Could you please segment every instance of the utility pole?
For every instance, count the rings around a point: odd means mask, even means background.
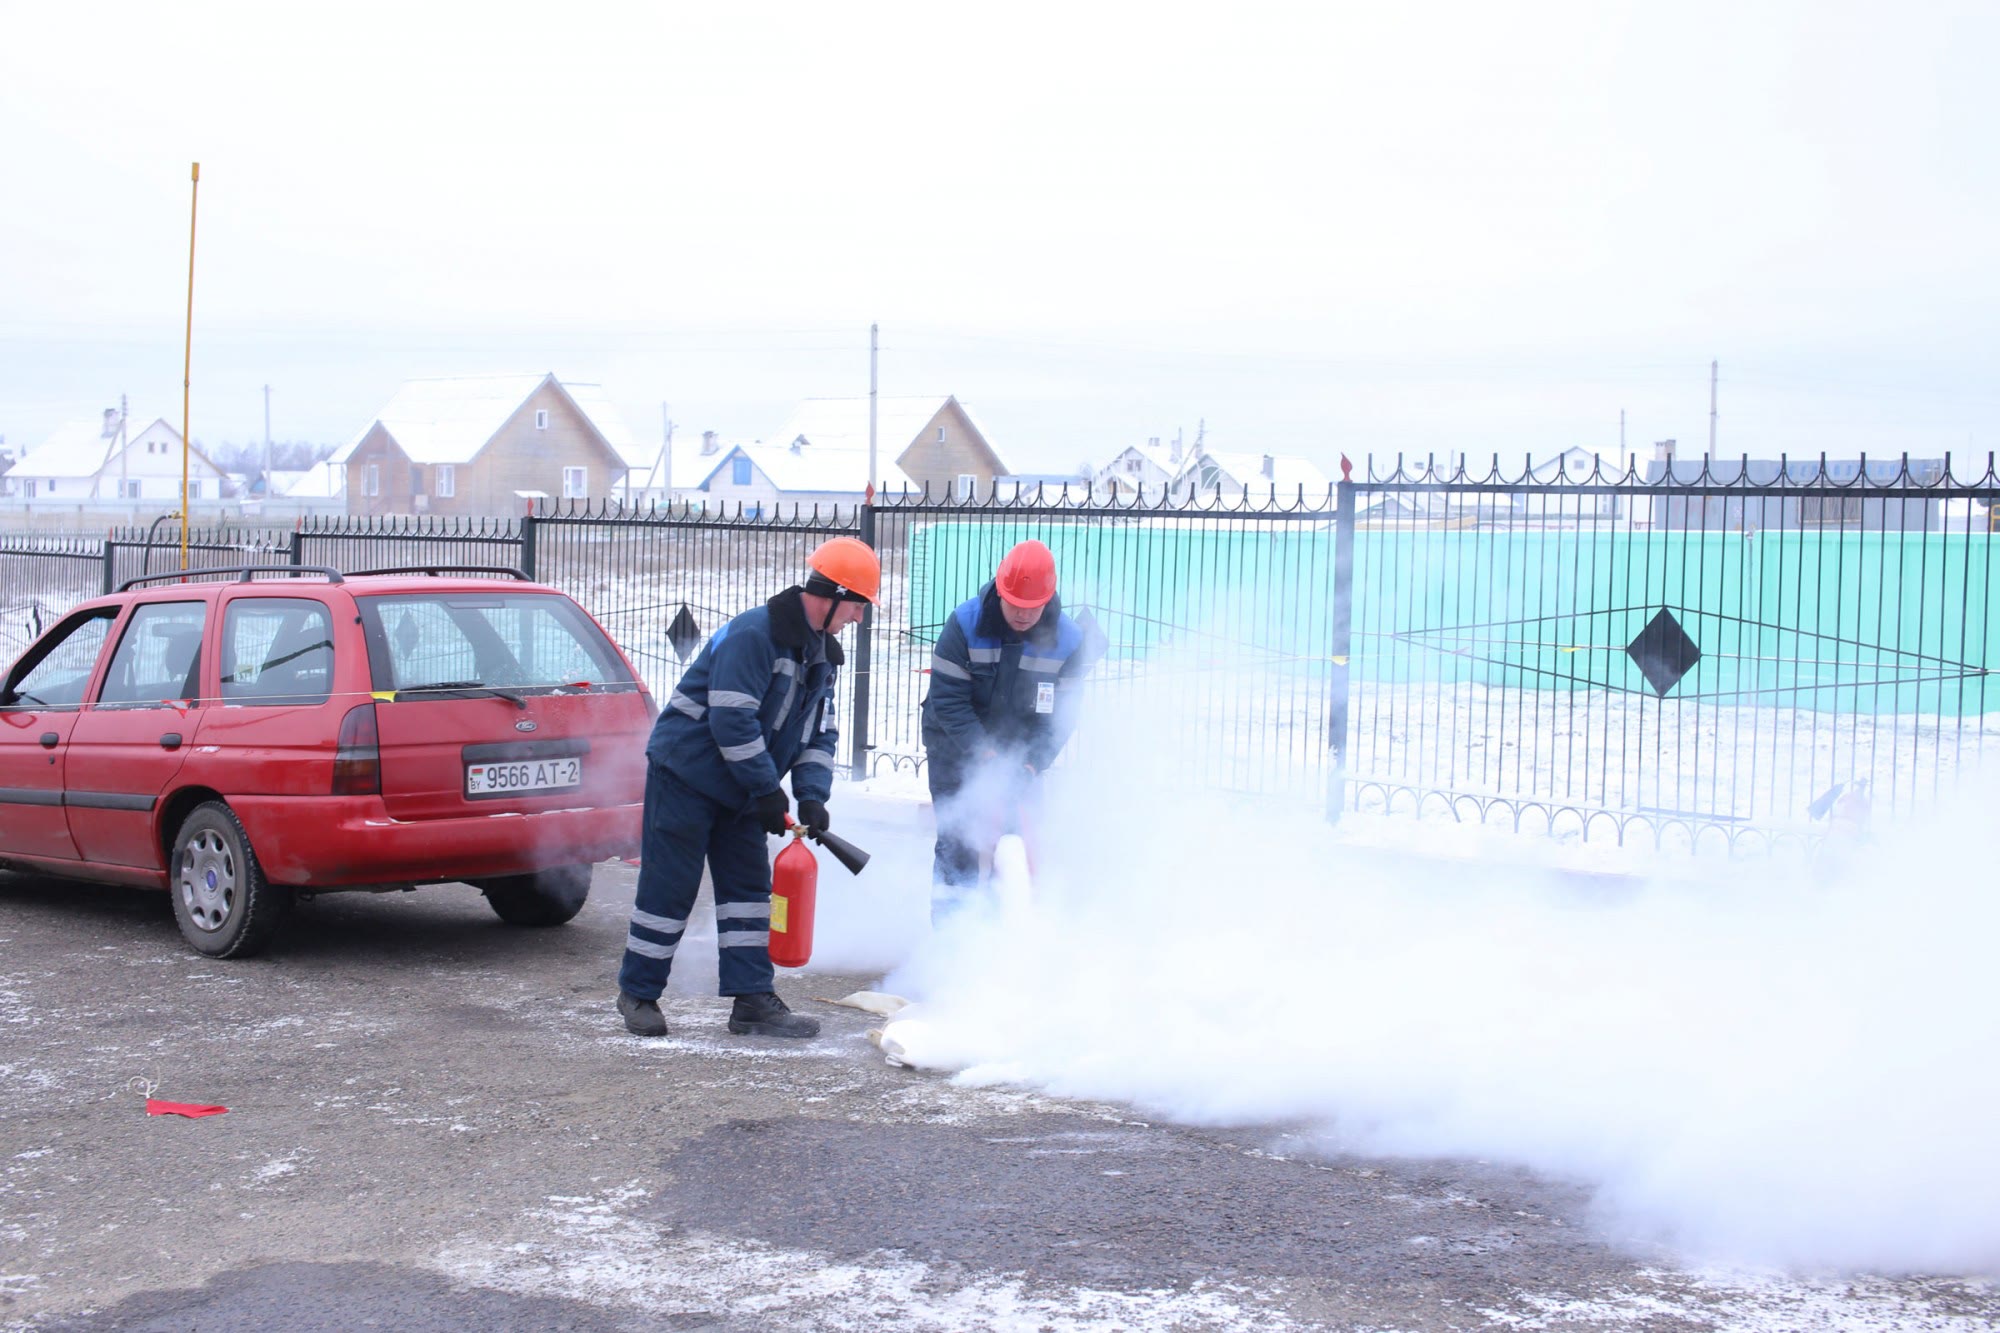
[[[871,324],[870,333],[868,443],[868,474],[863,494],[872,496],[877,479],[877,400],[879,344],[878,339],[879,325]]]
[[[263,482],[264,486],[263,497],[267,502],[273,498],[272,479],[272,444],[270,420],[270,385],[263,385],[264,408]]]
[[[1717,440],[1717,411],[1719,368],[1719,361],[1711,361],[1711,405],[1709,429],[1708,454],[1712,459],[1715,455]]]
[[[671,420],[669,403],[663,400],[661,404],[662,424],[662,440],[657,467],[661,479],[662,499],[671,505],[672,469],[671,447],[675,423]]]
[[[1626,410],[1621,408],[1619,424],[1619,452],[1621,459],[1625,456],[1627,447],[1626,442]]]
[[[190,451],[191,345],[192,313],[195,267],[196,222],[198,215],[199,163],[193,162],[191,169],[190,248],[184,366],[180,524],[180,569],[188,569],[188,528]]]

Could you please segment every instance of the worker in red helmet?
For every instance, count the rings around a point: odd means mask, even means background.
[[[947,619],[934,651],[922,719],[927,771],[937,823],[933,881],[933,919],[940,922],[980,895],[981,863],[1001,832],[1018,831],[1021,808],[1076,726],[1079,684],[1102,653],[1102,636],[1061,611],[1054,554],[1043,542],[1029,539],[1014,546],[1001,561],[994,578]]]
[[[836,636],[879,596],[880,564],[875,551],[854,537],[834,537],[810,553],[807,578],[718,628],[687,669],[662,710],[648,741],[640,871],[619,978],[618,1012],[634,1035],[664,1036],[668,1027],[658,1005],[707,865],[715,902],[720,993],[734,998],[727,1028],[733,1033],[800,1038],[817,1035],[818,1020],[791,1012],[775,992],[769,951],[771,871],[767,835],[782,835],[792,806],[781,783],[789,779],[799,824],[824,832],[832,822],[827,808],[838,744],[833,695],[843,653]]]

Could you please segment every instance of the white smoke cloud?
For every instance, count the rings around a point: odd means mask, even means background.
[[[1165,768],[1102,745],[1089,765],[1053,775],[1031,909],[958,922],[928,941],[883,984],[921,1002],[898,1032],[918,1062],[974,1083],[1024,1083],[1065,1095],[1120,1100],[1186,1123],[1310,1127],[1329,1150],[1505,1159],[1592,1183],[1607,1232],[1670,1242],[1701,1258],[1896,1271],[1989,1271],[2000,1262],[2000,990],[1991,961],[2000,908],[1977,830],[1996,793],[1970,793],[1961,806],[1881,835],[1834,884],[1753,862],[1695,879],[1599,890],[1480,864],[1360,855],[1303,803],[1235,801],[1146,781]]]

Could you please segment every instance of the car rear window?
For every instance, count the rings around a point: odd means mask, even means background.
[[[301,598],[238,598],[229,601],[224,614],[221,654],[223,669],[220,684],[222,700],[228,705],[317,704],[330,697],[333,674],[334,648],[330,613],[320,601]]]
[[[400,690],[462,682],[509,688],[559,687],[584,682],[600,685],[634,685],[633,679],[607,637],[581,608],[561,594],[462,592],[357,597],[367,635],[374,689]]]

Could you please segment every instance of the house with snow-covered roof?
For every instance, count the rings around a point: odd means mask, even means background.
[[[670,492],[712,506],[755,508],[768,505],[859,505],[870,482],[868,460],[868,398],[807,399],[770,440],[728,442],[711,432],[671,451]],[[883,498],[927,492],[934,499],[990,496],[996,478],[1007,473],[1000,457],[965,407],[954,397],[879,397],[876,401],[876,491]]]
[[[1185,470],[1192,452],[1184,450],[1179,438],[1164,442],[1158,437],[1151,437],[1142,445],[1127,445],[1093,473],[1091,479],[1092,494],[1099,499],[1127,502],[1149,498],[1155,501],[1167,498]]]
[[[1313,462],[1300,456],[1218,450],[1199,444],[1178,478],[1177,493],[1205,502],[1303,504],[1308,507],[1332,505],[1332,481]]]
[[[582,502],[627,499],[634,470],[645,471],[658,451],[639,444],[599,385],[558,380],[553,373],[417,379],[407,381],[377,415],[328,460],[344,471],[348,512],[358,514],[439,514],[479,516],[517,513],[538,500]]]
[[[61,427],[15,462],[5,475],[6,496],[18,502],[84,503],[123,500],[180,505],[183,467],[181,434],[159,417],[135,432],[123,409],[107,409],[100,420],[82,420]],[[225,499],[226,474],[197,448],[187,450],[187,484],[190,503]]]

